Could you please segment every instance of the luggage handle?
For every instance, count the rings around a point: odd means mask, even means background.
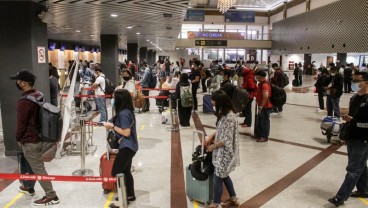
[[[205,133],[202,131],[194,130],[193,133],[193,139],[192,148],[192,152],[194,152],[194,143],[195,135],[196,133],[202,135],[201,144],[201,157],[205,156],[204,155],[204,143]],[[203,173],[203,160],[201,163],[201,170]]]

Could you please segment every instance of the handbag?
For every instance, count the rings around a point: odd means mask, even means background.
[[[137,108],[142,108],[144,103],[144,98],[142,93],[139,89],[137,92],[137,94],[134,98],[133,96],[134,107]]]
[[[119,139],[116,136],[115,132],[113,130],[108,132],[107,141],[111,149],[119,149],[119,141],[118,143]]]
[[[340,140],[347,141],[349,139],[350,127],[350,123],[348,122],[344,123],[343,123],[341,127],[340,133],[339,134],[339,138]]]

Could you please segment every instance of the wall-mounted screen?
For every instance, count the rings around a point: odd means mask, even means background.
[[[187,13],[185,20],[188,21],[204,21],[205,11],[203,10],[188,10]]]
[[[224,14],[225,18],[225,22],[255,22],[255,17],[256,13],[253,11],[228,11]]]

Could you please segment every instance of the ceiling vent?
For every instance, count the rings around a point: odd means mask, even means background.
[[[171,13],[163,13],[163,17],[166,18],[172,18],[173,17]]]
[[[166,30],[172,30],[172,27],[168,26],[167,25]]]

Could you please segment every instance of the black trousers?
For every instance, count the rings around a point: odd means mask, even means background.
[[[202,89],[203,92],[207,92],[206,79],[201,79]]]
[[[197,110],[198,108],[197,92],[198,88],[197,87],[193,87],[192,85],[192,89],[193,103],[193,110]]]
[[[325,93],[323,92],[318,92],[318,94],[319,108],[322,110],[326,109],[325,108],[324,99]]]
[[[179,107],[178,105],[179,122],[182,127],[190,126],[190,122],[192,107],[182,107],[181,102],[179,99],[178,103]]]
[[[344,80],[344,92],[349,92],[349,94],[352,90],[351,89],[351,80]]]
[[[150,106],[150,103],[149,98],[145,98],[145,100],[144,105],[142,110],[149,110]],[[143,90],[142,93],[144,96],[149,96],[149,90]]]
[[[251,126],[252,124],[252,107],[253,99],[250,99],[248,103],[243,111],[244,112],[242,112],[245,117],[244,120],[244,124],[248,125],[246,126]]]
[[[127,198],[136,196],[135,195],[134,188],[134,181],[133,177],[131,173],[132,160],[135,154],[135,152],[129,148],[121,148],[123,149],[119,149],[119,151],[116,157],[112,168],[112,172],[111,174],[114,178],[118,173],[123,173],[125,178],[125,182],[127,194]]]

